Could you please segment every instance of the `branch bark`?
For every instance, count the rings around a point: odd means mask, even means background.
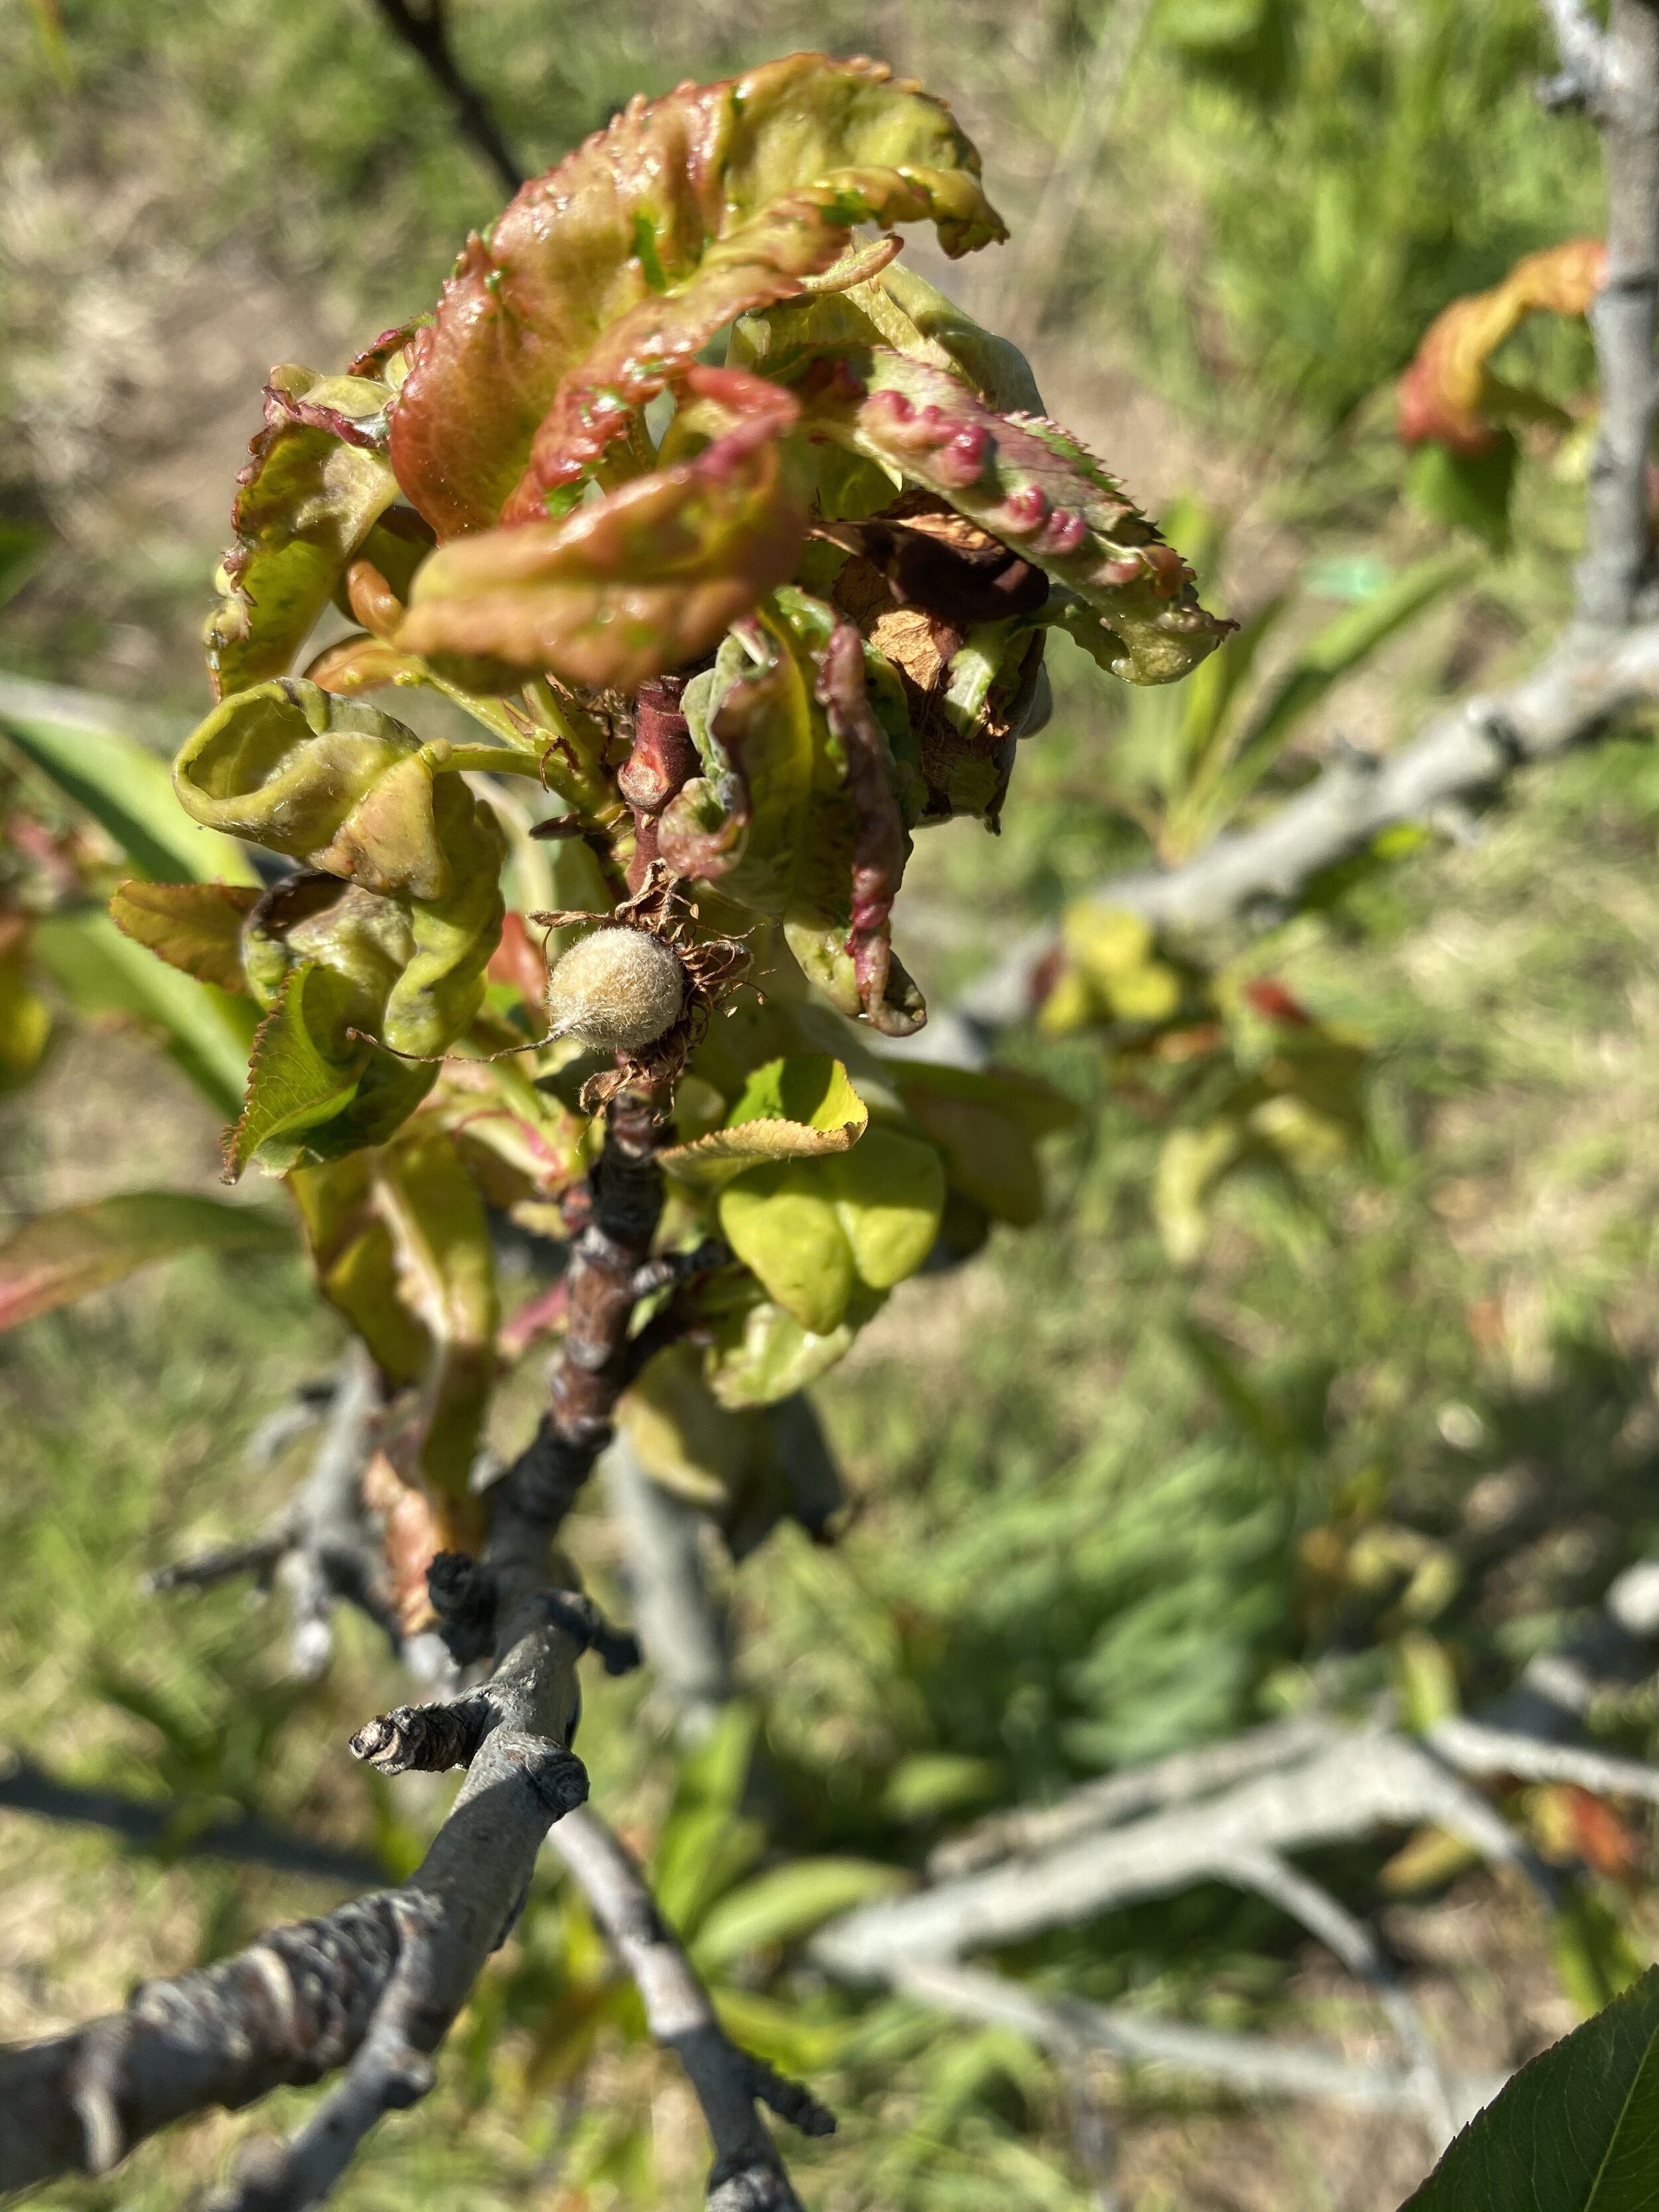
[[[349,2063],[347,2079],[287,2146],[262,2145],[224,2203],[237,2212],[283,2212],[319,2201],[378,2115],[422,2094],[432,2075],[427,2062],[465,2002],[487,1957],[511,1932],[549,1826],[586,1796],[586,1774],[568,1748],[580,1707],[575,1662],[590,1644],[624,1656],[590,1603],[552,1585],[550,1544],[609,1435],[639,1280],[661,1214],[655,1102],[625,1091],[610,1103],[603,1153],[590,1178],[591,1215],[572,1252],[569,1329],[552,1376],[551,1406],[531,1445],[493,1489],[491,1526],[481,1562],[450,1559],[433,1577],[434,1598],[465,1658],[492,1657],[488,1682],[450,1706],[403,1710],[360,1733],[364,1753],[393,1765],[468,1764],[456,1802],[417,1871],[402,1888],[356,1899],[325,1918],[271,1932],[236,1958],[208,1970],[142,1985],[125,2012],[36,2045],[0,2053],[0,2100],[13,2122],[0,2140],[0,2191],[70,2171],[106,2172],[141,2138],[213,2104],[239,2108],[279,2086],[313,2081]]]
[[[829,1972],[850,1980],[884,1980],[895,1960],[953,1958],[968,1950],[1017,1943],[1052,1927],[1076,1924],[1108,1910],[1211,1879],[1233,1880],[1233,1865],[1247,1855],[1282,1854],[1359,1836],[1378,1826],[1437,1825],[1463,1837],[1484,1858],[1518,1869],[1550,1893],[1551,1879],[1491,1806],[1416,1743],[1395,1734],[1370,1730],[1341,1735],[1328,1746],[1278,1770],[1260,1773],[1196,1804],[1152,1813],[1121,1828],[1093,1832],[1048,1850],[937,1884],[907,1897],[865,1906],[828,1924],[813,1941],[811,1954]]]
[[[731,2043],[720,2025],[710,1999],[679,1943],[662,1921],[642,1875],[620,1841],[595,1813],[583,1809],[562,1820],[549,1839],[580,1887],[600,1926],[637,1985],[652,2035],[680,2059],[702,2111],[716,2155],[708,2184],[708,2212],[801,2212],[772,2136],[757,2110],[762,2104],[810,2136],[833,2132],[835,2118],[805,2091]]]
[[[1588,485],[1587,551],[1577,577],[1579,617],[1584,623],[1617,629],[1632,621],[1650,564],[1648,478],[1656,408],[1656,305],[1659,301],[1659,0],[1613,0],[1604,47],[1599,101],[1607,176],[1607,275],[1591,314],[1601,392],[1600,427]],[[1567,25],[1571,10],[1559,4],[1553,11],[1577,52],[1585,41]]]
[[[1269,919],[1285,912],[1313,879],[1369,847],[1385,830],[1425,821],[1498,788],[1516,769],[1559,756],[1659,696],[1659,624],[1648,623],[1616,636],[1577,635],[1562,641],[1534,672],[1507,690],[1467,701],[1433,717],[1418,738],[1396,754],[1377,757],[1347,753],[1333,762],[1316,781],[1258,825],[1224,835],[1182,868],[1132,872],[1104,882],[1093,895],[1103,903],[1140,915],[1156,927],[1197,933],[1265,910]],[[1042,970],[1059,945],[1052,927],[1034,931],[956,1001],[956,1011],[981,1035],[1029,1018],[1038,1000]]]
[[[1164,2021],[1122,2007],[1107,2007],[1069,1996],[1045,1997],[1020,1984],[981,1970],[939,1961],[906,1960],[896,1963],[890,1978],[895,1989],[956,2016],[1011,2027],[1043,2047],[1057,2051],[1087,2046],[1130,2063],[1158,2065],[1252,2094],[1316,2098],[1364,2110],[1419,2112],[1423,2110],[1419,2081],[1402,2069],[1353,2063],[1324,2049]],[[1449,2087],[1459,2124],[1465,2124],[1502,2087],[1502,2079],[1454,2076]]]

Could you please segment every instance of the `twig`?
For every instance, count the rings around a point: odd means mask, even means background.
[[[1116,1772],[1077,1789],[1053,1806],[994,1814],[938,1846],[927,1861],[929,1878],[936,1881],[973,1871],[1006,1856],[1029,1856],[1086,1832],[1109,1827],[1164,1806],[1187,1803],[1261,1771],[1296,1763],[1338,1738],[1337,1725],[1319,1715],[1309,1715],[1250,1730],[1221,1741]]]
[[[1606,95],[1607,69],[1606,40],[1580,0],[1540,0],[1551,25],[1562,65],[1559,75],[1539,86],[1540,95],[1549,108],[1582,107],[1593,114],[1600,112]]]
[[[721,2028],[708,1996],[677,1940],[664,1924],[641,1872],[617,1838],[591,1809],[572,1813],[553,1830],[550,1841],[578,1882],[596,1918],[637,1985],[652,2035],[680,2059],[702,2108],[715,2153],[708,2198],[709,2212],[801,2212],[770,2132],[757,2114],[759,2103],[811,2136],[833,2132],[835,2118],[805,2090],[732,2044]]]
[[[1387,829],[1430,818],[1448,803],[1495,790],[1517,769],[1558,756],[1643,705],[1659,700],[1659,624],[1644,624],[1615,639],[1573,637],[1560,643],[1533,672],[1506,691],[1468,701],[1435,716],[1417,739],[1396,754],[1375,759],[1347,754],[1332,763],[1310,786],[1258,825],[1223,835],[1183,867],[1130,873],[1104,882],[1093,895],[1101,903],[1140,915],[1155,927],[1200,933],[1265,908],[1270,920],[1287,909],[1313,879],[1363,850]],[[1034,931],[957,1001],[957,1012],[981,1033],[1023,1021],[1034,1011],[1042,970],[1059,945],[1054,928]]]
[[[449,40],[446,0],[386,0],[375,2],[396,36],[415,54],[452,105],[459,129],[494,170],[508,193],[516,192],[527,175],[513,155],[482,95],[465,76],[454,57]]]
[[[1631,1796],[1659,1804],[1659,1768],[1639,1761],[1604,1753],[1582,1745],[1553,1741],[1455,1716],[1433,1725],[1425,1737],[1431,1747],[1462,1771],[1476,1776],[1510,1776],[1521,1782],[1565,1782],[1600,1795]]]
[[[246,1574],[280,1583],[289,1600],[291,1617],[290,1666],[301,1680],[316,1680],[332,1655],[332,1606],[342,1598],[358,1607],[399,1643],[378,1541],[363,1508],[361,1483],[382,1399],[379,1377],[367,1351],[355,1341],[343,1355],[323,1401],[327,1407],[322,1437],[304,1485],[268,1530],[258,1537],[163,1566],[146,1577],[153,1592],[204,1588]],[[317,1418],[314,1411],[296,1427],[287,1407],[258,1430],[248,1452],[259,1462],[270,1449],[273,1435],[297,1436]]]
[[[1414,2004],[1368,1928],[1332,1895],[1273,1851],[1244,1852],[1230,1860],[1228,1878],[1272,1901],[1330,1948],[1348,1970],[1376,1990],[1408,2062],[1437,2158],[1458,2127],[1439,2061]]]
[[[1553,1881],[1486,1802],[1413,1742],[1397,1735],[1367,1731],[1347,1735],[1297,1763],[1255,1777],[1194,1806],[1163,1811],[1042,1853],[933,1886],[905,1898],[866,1905],[829,1923],[813,1941],[812,1955],[827,1971],[848,1979],[883,1978],[896,1959],[943,1958],[1021,1941],[1049,1927],[1076,1924],[1112,1907],[1182,1889],[1200,1880],[1231,1878],[1230,1868],[1242,1854],[1282,1853],[1342,1840],[1382,1826],[1436,1824],[1463,1837],[1483,1857],[1520,1869],[1551,1895]]]
[[[492,1523],[482,1561],[437,1562],[434,1604],[473,1638],[470,1656],[494,1655],[489,1680],[465,1702],[478,1727],[441,1747],[470,1761],[452,1812],[404,1889],[356,1900],[325,1919],[274,1932],[222,1966],[141,1987],[125,2013],[0,2057],[0,2098],[12,2123],[0,2140],[0,2191],[74,2170],[105,2172],[144,2135],[216,2103],[240,2107],[283,2084],[316,2081],[369,2048],[362,2067],[327,2106],[325,2136],[304,2130],[284,2148],[263,2150],[237,2203],[301,2205],[341,2145],[341,2164],[378,2112],[418,2094],[428,2075],[399,2054],[429,2055],[465,2002],[485,1960],[517,1919],[546,1830],[586,1795],[586,1772],[568,1748],[580,1707],[576,1660],[610,1633],[580,1595],[550,1588],[550,1542],[609,1435],[635,1304],[634,1282],[648,1255],[663,1203],[655,1103],[625,1091],[611,1102],[602,1154],[591,1177],[592,1217],[572,1253],[570,1325],[553,1377],[551,1407],[532,1445],[491,1491]],[[409,1709],[372,1731],[376,1745],[396,1753],[410,1736]]]
[[[1164,2066],[1250,2094],[1316,2098],[1361,2109],[1420,2112],[1421,2083],[1404,2069],[1351,2062],[1320,2048],[1157,2021],[1124,2007],[1106,2007],[1070,1996],[1042,1997],[1021,1984],[980,1970],[939,1961],[905,1960],[896,1963],[890,1978],[895,1989],[955,2015],[1011,2027],[1050,2051],[1087,2045],[1128,2063]],[[1502,2078],[1455,2077],[1449,2086],[1458,2120],[1464,2124],[1502,2087]]]
[[[1595,337],[1601,396],[1599,430],[1588,484],[1587,550],[1577,574],[1577,610],[1581,622],[1606,628],[1623,627],[1632,620],[1650,562],[1648,477],[1656,399],[1655,359],[1656,310],[1659,297],[1659,9],[1653,0],[1613,0],[1606,40],[1600,106],[1607,190],[1607,273],[1590,318]]]

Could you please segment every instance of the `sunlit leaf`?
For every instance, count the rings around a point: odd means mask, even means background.
[[[384,452],[391,386],[375,377],[322,377],[301,367],[273,368],[266,391],[264,427],[254,436],[232,513],[236,542],[225,557],[220,581],[223,596],[204,633],[209,665],[219,698],[287,672],[350,560],[379,517],[398,496],[398,484]]]
[[[840,1062],[823,1054],[772,1060],[754,1070],[722,1127],[691,1142],[666,1149],[658,1156],[664,1169],[678,1179],[705,1188],[720,1183],[762,1160],[810,1156],[847,1150],[858,1141],[868,1121],[867,1110]]]
[[[1455,301],[1431,324],[1397,386],[1400,438],[1409,447],[1431,441],[1456,452],[1473,455],[1495,448],[1504,423],[1541,420],[1561,427],[1570,419],[1540,396],[1504,384],[1488,370],[1488,358],[1531,312],[1542,311],[1571,317],[1587,314],[1605,279],[1606,250],[1600,240],[1580,239],[1527,255],[1491,290]]]
[[[691,369],[687,382],[737,419],[696,457],[631,481],[559,520],[547,520],[472,535],[444,545],[419,572],[398,645],[416,654],[489,655],[514,667],[553,670],[574,683],[629,690],[663,671],[696,659],[797,564],[809,520],[810,475],[801,447],[787,435],[798,414],[794,401],[779,388],[729,370]]]
[[[118,885],[110,902],[110,915],[124,935],[143,945],[173,967],[229,993],[246,991],[241,951],[241,927],[259,895],[253,889],[220,884],[180,884],[130,881]]]
[[[607,328],[648,300],[682,297],[713,241],[738,234],[780,198],[815,189],[847,224],[888,207],[933,215],[947,252],[958,254],[1004,234],[977,182],[978,158],[943,106],[875,64],[795,54],[725,82],[684,88],[651,104],[639,100],[557,167],[525,187],[483,238],[473,237],[446,288],[434,325],[414,340],[410,373],[392,411],[391,454],[404,491],[445,538],[494,523],[526,466],[535,433],[561,387]],[[629,327],[639,368],[623,361],[635,397],[648,374],[651,331]]]

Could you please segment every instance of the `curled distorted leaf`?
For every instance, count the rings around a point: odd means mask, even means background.
[[[430,1088],[436,1070],[428,1066],[411,1065],[344,1034],[350,1002],[349,983],[325,967],[307,961],[288,971],[253,1041],[242,1114],[225,1142],[226,1179],[235,1180],[251,1162],[279,1175],[297,1164],[325,1161],[387,1139]]]
[[[329,600],[349,561],[399,490],[385,450],[392,386],[377,377],[320,377],[308,369],[285,366],[273,369],[265,395],[265,422],[252,441],[232,515],[237,542],[225,557],[221,577],[222,595],[204,638],[217,696],[222,697],[285,671]]]
[[[933,217],[947,252],[960,253],[1005,234],[978,185],[978,157],[943,105],[876,64],[799,54],[763,65],[733,81],[681,89],[653,103],[637,100],[563,162],[522,190],[483,238],[472,238],[446,287],[434,324],[412,340],[410,373],[392,412],[391,453],[400,483],[444,538],[495,522],[525,468],[536,431],[569,376],[611,326],[658,295],[664,311],[632,325],[615,368],[632,404],[648,390],[657,345],[671,368],[700,315],[693,285],[714,242],[732,240],[709,274],[710,302],[745,265],[737,236],[781,199],[816,193],[820,221]],[[802,256],[787,249],[774,281],[800,282],[827,239]]]
[[[728,364],[787,379],[809,356],[884,345],[923,365],[951,374],[1000,413],[1042,416],[1044,407],[1028,361],[1013,343],[981,327],[960,306],[901,263],[830,294],[745,315],[735,324],[727,354]],[[888,489],[877,494],[873,506],[886,505],[891,478],[881,477]],[[825,500],[825,513],[849,514],[852,508]]]
[[[1431,325],[1397,388],[1399,435],[1408,447],[1432,441],[1468,457],[1490,453],[1500,444],[1504,422],[1540,421],[1562,425],[1569,418],[1541,396],[1505,384],[1491,374],[1487,360],[1530,313],[1540,311],[1573,317],[1587,313],[1604,281],[1607,253],[1600,240],[1582,239],[1524,256],[1497,288],[1453,301]]]
[[[861,1138],[868,1121],[867,1109],[853,1086],[842,1063],[825,1055],[802,1055],[770,1061],[755,1070],[720,1128],[659,1153],[660,1165],[678,1180],[699,1188],[715,1188],[763,1161],[808,1157],[850,1149]]]
[[[435,779],[449,749],[423,744],[415,734],[376,708],[335,697],[301,678],[259,684],[224,702],[194,732],[177,757],[173,780],[179,801],[194,819],[379,891],[436,899],[453,888],[453,872],[446,843],[465,834],[475,804],[456,778]]]
[[[0,1245],[0,1330],[118,1283],[142,1266],[189,1250],[278,1250],[293,1248],[290,1226],[257,1209],[175,1191],[129,1193],[37,1217],[17,1228]]]
[[[944,1174],[933,1148],[884,1128],[871,1128],[851,1151],[836,1157],[772,1162],[751,1170],[722,1191],[718,1206],[721,1233],[776,1303],[813,1334],[826,1336],[839,1325],[856,1290],[884,1291],[922,1266],[937,1235],[945,1197]]]
[[[1075,596],[1057,611],[1062,626],[1115,674],[1137,683],[1167,683],[1187,674],[1221,641],[1228,629],[1199,605],[1187,566],[1080,441],[1043,416],[998,414],[951,375],[886,348],[871,348],[816,360],[800,380],[807,428],[838,441],[934,495],[1047,573]]]
[[[551,670],[576,683],[632,690],[662,671],[696,659],[796,565],[809,521],[809,471],[790,431],[799,410],[789,393],[739,372],[692,368],[687,384],[715,403],[733,423],[696,457],[631,481],[565,517],[495,530],[446,544],[419,570],[398,644],[411,653],[491,656],[513,667]]]
[[[439,1054],[470,1024],[483,999],[483,972],[499,937],[503,909],[499,879],[503,843],[493,814],[456,774],[442,772],[452,751],[441,742],[427,745],[379,709],[332,697],[303,679],[282,679],[226,701],[197,731],[180,754],[174,775],[180,796],[191,814],[305,861],[314,872],[283,880],[249,914],[241,947],[251,988],[268,1006],[294,966],[308,963],[331,975],[330,1051],[345,1058],[345,1028],[366,1029],[397,1053]]]
[[[853,623],[842,623],[833,632],[820,659],[817,696],[845,757],[847,787],[854,815],[850,889],[848,946],[861,1011],[876,1030],[890,1036],[911,1035],[926,1019],[919,993],[892,962],[891,915],[910,847],[901,817],[896,788],[896,779],[886,737],[868,702],[860,632]]]
[[[251,887],[216,884],[153,884],[131,880],[118,884],[110,901],[110,915],[124,935],[147,947],[171,966],[227,991],[241,993],[248,988],[242,962],[241,935],[244,922],[261,895]]]

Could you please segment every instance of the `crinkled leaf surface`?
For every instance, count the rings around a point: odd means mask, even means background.
[[[819,360],[802,379],[806,423],[946,501],[964,516],[1036,563],[1077,596],[1061,616],[1065,627],[1115,674],[1137,683],[1170,682],[1186,675],[1221,641],[1228,629],[1199,606],[1186,566],[1080,441],[1043,416],[999,415],[952,375],[884,347]]]
[[[398,644],[415,654],[489,655],[515,667],[552,670],[574,683],[632,690],[653,675],[700,657],[773,586],[788,578],[799,559],[809,520],[810,467],[788,432],[798,410],[781,389],[732,370],[692,370],[692,386],[716,397],[738,422],[695,458],[633,480],[560,520],[533,521],[464,538],[441,548],[419,572]]]
[[[1659,1969],[1650,1969],[1625,1996],[1527,2065],[1452,2143],[1437,2169],[1402,2212],[1650,2212],[1659,2197]]]
[[[208,664],[220,699],[288,671],[349,562],[381,514],[397,499],[398,485],[385,451],[391,385],[372,377],[320,377],[306,368],[286,366],[273,369],[265,399],[265,424],[252,441],[232,515],[237,541],[226,556],[222,576],[223,595],[204,632]]]
[[[848,1150],[861,1138],[868,1121],[867,1110],[840,1061],[825,1055],[801,1055],[772,1060],[754,1070],[722,1127],[693,1141],[667,1149],[658,1156],[664,1169],[678,1179],[704,1188],[717,1186],[762,1161],[817,1155]]]
[[[699,312],[684,295],[713,242],[733,237],[778,200],[816,189],[848,222],[893,204],[896,191],[926,204],[947,252],[957,254],[1005,234],[978,185],[978,157],[942,105],[875,64],[798,53],[725,82],[684,88],[653,103],[637,100],[556,168],[526,185],[483,237],[471,240],[446,289],[434,324],[412,341],[410,373],[392,410],[391,454],[402,489],[444,538],[495,522],[528,462],[533,436],[567,378],[614,325],[653,295],[680,299],[655,337],[672,359]],[[653,374],[654,317],[645,318],[618,368],[638,392]],[[716,270],[741,266],[741,253]]]
[[[176,1191],[126,1194],[35,1217],[0,1243],[0,1330],[9,1328],[116,1283],[142,1267],[189,1249],[281,1250],[294,1247],[290,1224],[254,1208]]]
[[[228,992],[240,993],[247,989],[241,954],[241,927],[260,895],[253,888],[218,884],[152,884],[131,880],[118,886],[110,901],[111,917],[125,936],[148,948],[171,966]]]

